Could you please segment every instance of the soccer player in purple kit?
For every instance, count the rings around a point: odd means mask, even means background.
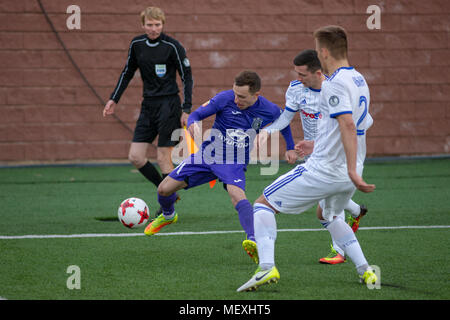
[[[238,213],[240,223],[247,236],[243,243],[243,248],[253,259],[257,259],[253,220],[253,206],[247,199],[245,193],[245,185],[246,181],[245,172],[250,159],[249,153],[253,146],[254,140],[260,129],[276,120],[280,115],[282,111],[278,106],[260,95],[261,81],[257,73],[246,70],[236,76],[232,90],[222,91],[201,107],[191,113],[188,119],[188,129],[191,135],[194,136],[198,122],[212,115],[216,116],[209,138],[203,142],[199,151],[182,161],[162,182],[158,188],[158,199],[163,212],[145,228],[145,235],[152,235],[160,231],[162,227],[177,221],[178,216],[174,209],[177,191],[183,188],[189,189],[216,179],[222,182],[231,199],[233,205]],[[286,155],[288,162],[292,162],[297,157],[291,132],[290,125],[280,131],[286,141],[287,150]]]

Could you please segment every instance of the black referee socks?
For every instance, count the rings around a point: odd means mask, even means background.
[[[163,179],[158,171],[153,164],[151,164],[148,160],[147,163],[142,167],[138,169],[142,175],[146,178],[156,186],[157,186],[161,183]]]

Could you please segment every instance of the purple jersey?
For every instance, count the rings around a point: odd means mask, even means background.
[[[255,104],[246,109],[242,110],[234,103],[234,93],[231,89],[220,93],[213,98],[206,104],[196,110],[188,118],[188,128],[194,121],[200,121],[212,115],[216,115],[215,121],[212,128],[210,137],[204,142],[198,152],[183,160],[168,176],[179,181],[185,181],[188,185],[186,189],[200,185],[217,178],[226,185],[231,184],[245,190],[245,175],[246,167],[249,161],[249,154],[254,142],[254,138],[261,128],[274,121],[279,117],[282,111],[278,106],[259,95]],[[294,145],[290,127],[288,126],[281,131],[286,141],[288,149],[293,149]]]
[[[189,116],[188,127],[195,121],[200,121],[212,115],[216,115],[215,121],[213,125],[210,137],[202,143],[198,156],[203,156],[203,162],[219,164],[248,164],[250,158],[249,154],[253,146],[255,136],[259,133],[259,130],[268,124],[274,122],[280,115],[282,111],[279,107],[262,96],[259,96],[257,101],[251,106],[246,109],[241,110],[234,102],[235,97],[233,90],[228,90],[219,93],[206,104],[198,108]],[[289,126],[281,131],[286,141],[288,150],[293,149],[294,145],[290,128]]]

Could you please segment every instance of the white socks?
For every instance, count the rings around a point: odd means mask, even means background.
[[[330,232],[331,236],[340,248],[342,248],[348,257],[352,260],[355,265],[357,269],[358,273],[362,275],[367,268],[368,267],[368,263],[363,253],[359,243],[354,234],[352,230],[344,220],[338,217],[328,224],[326,228]]]
[[[270,208],[264,204],[256,203],[254,206],[254,219],[255,239],[257,244],[259,260],[259,265],[262,270],[267,270],[273,267],[275,264],[274,258],[275,242],[277,235],[277,229],[275,216],[275,212]]]
[[[336,241],[332,238],[332,244],[335,251],[336,249],[336,253],[337,251],[341,256],[345,257],[345,253],[343,249],[338,245]]]
[[[257,244],[259,260],[259,266],[264,270],[271,269],[275,264],[274,255],[275,247],[275,243],[277,236],[277,228],[275,216],[275,212],[269,207],[263,204],[257,203],[254,206],[254,217],[255,239]],[[333,240],[333,244],[338,252],[343,251],[353,262],[357,269],[358,273],[362,275],[369,265],[365,257],[352,229],[348,225],[342,217],[337,217],[332,221],[324,225],[330,233]]]
[[[335,240],[332,235],[332,243],[334,250],[335,250],[341,255],[344,257],[345,257],[345,253],[344,251]],[[327,220],[319,220],[324,227],[327,228],[327,226],[332,222],[330,222]],[[338,218],[345,219],[345,214],[343,210],[337,217],[336,219]]]
[[[360,215],[360,211],[361,209],[359,205],[352,200],[350,199],[345,208],[345,210],[349,211],[350,214],[355,218],[359,216]]]

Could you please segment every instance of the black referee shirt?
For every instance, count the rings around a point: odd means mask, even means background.
[[[176,80],[176,72],[179,72],[183,85],[184,101],[182,107],[184,111],[190,111],[192,104],[192,97],[193,81],[190,63],[186,56],[186,52],[182,45],[176,40],[161,32],[161,36],[154,40],[150,40],[146,34],[135,37],[131,42],[129,49],[127,61],[116,86],[110,98],[117,103],[133,77],[137,68],[139,68],[143,82],[143,98],[156,97],[177,94],[179,90]]]

